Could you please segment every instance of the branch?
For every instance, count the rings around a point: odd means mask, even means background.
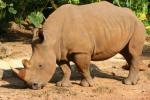
[[[55,0],[50,0],[50,2],[52,6],[55,10],[58,8],[54,1]]]

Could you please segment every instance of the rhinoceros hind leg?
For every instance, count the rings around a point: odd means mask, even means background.
[[[140,59],[139,61],[140,57],[132,57],[131,62],[130,66],[129,64],[130,67],[128,68],[130,68],[128,77],[123,81],[124,84],[131,85],[129,84],[135,85],[139,79],[139,74],[140,70],[139,65],[140,67],[139,63],[140,65]]]
[[[139,70],[131,66],[130,69],[129,74],[127,78],[123,80],[123,83],[127,85],[133,85],[137,84],[137,83],[139,79]]]
[[[70,81],[71,71],[69,62],[62,62],[59,64],[64,74],[64,75],[61,81],[57,82],[56,85],[59,86],[68,87],[72,86],[72,83]]]
[[[81,72],[83,76],[83,80],[82,78],[80,85],[87,87],[92,86],[94,85],[93,80],[91,76],[89,68],[90,66],[90,58],[91,60],[90,55],[86,54],[78,54],[76,55],[75,56],[75,61],[74,61],[77,66]]]
[[[126,54],[129,57],[126,57],[127,62],[130,64],[130,68],[128,77],[123,81],[126,84],[131,84],[133,85],[137,83],[139,79],[139,75],[140,69],[146,68],[145,67],[145,65],[143,63],[141,58],[143,46],[144,44],[144,30],[143,30],[139,27],[138,26],[136,30],[135,28],[135,32],[131,38],[128,45],[127,44],[128,50],[127,47],[125,51],[127,52],[124,54],[124,58]]]
[[[133,55],[129,51],[128,45],[119,53],[122,54],[125,59],[127,61],[127,64],[122,67],[123,69],[125,69],[125,70],[130,70],[130,68],[132,64],[132,60],[133,60],[134,54]],[[137,62],[139,62],[138,66],[139,66],[139,69],[140,71],[144,71],[147,70],[149,68],[142,62],[142,60],[140,56],[137,56],[137,57],[139,57],[139,60]],[[140,55],[141,53],[136,52]],[[141,51],[141,50],[140,50]],[[135,56],[136,57],[136,56]]]
[[[127,64],[125,64],[122,68],[126,70],[130,70],[130,69],[131,64],[132,56],[129,52],[128,45],[120,52],[127,62]]]

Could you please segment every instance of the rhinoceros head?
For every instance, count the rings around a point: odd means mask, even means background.
[[[31,57],[30,60],[25,60],[27,59],[22,60],[22,62],[24,66],[24,68],[20,70],[16,69],[13,68],[12,70],[16,73],[18,77],[26,82],[28,86],[32,88],[33,89],[40,89],[44,87],[48,82],[51,78],[55,71],[56,67],[56,58],[55,54],[52,49],[50,49],[47,45],[42,42],[44,42],[44,38],[43,34],[39,33],[41,34],[38,34],[38,37],[40,38],[35,38],[33,42],[32,47],[33,52]]]

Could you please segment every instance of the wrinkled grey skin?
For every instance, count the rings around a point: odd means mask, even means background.
[[[47,18],[43,26],[43,28],[36,31],[34,36],[32,45],[33,51],[32,56],[30,60],[23,60],[23,65],[24,63],[25,68],[20,71],[16,72],[19,77],[25,81],[26,81],[29,86],[34,89],[41,89],[51,78],[55,71],[56,67],[56,62],[62,69],[64,73],[63,79],[59,82],[57,82],[57,86],[71,86],[70,78],[71,72],[69,62],[73,61],[79,69],[82,74],[84,78],[80,81],[82,86],[93,86],[94,84],[89,71],[89,65],[91,60],[95,61],[99,61],[107,59],[113,56],[118,53],[122,54],[127,61],[130,67],[129,74],[127,78],[123,82],[126,84],[136,84],[139,78],[139,70],[147,68],[143,64],[141,60],[142,48],[143,49],[145,28],[141,21],[139,21],[135,15],[128,9],[115,6],[107,2],[103,1],[103,2],[84,5],[79,6],[67,4],[59,8]]]

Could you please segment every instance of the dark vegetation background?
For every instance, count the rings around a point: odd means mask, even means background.
[[[96,2],[100,2],[103,0],[0,0],[0,35],[1,35],[9,31],[14,32],[19,32],[32,33],[28,30],[34,29],[32,28],[36,27],[40,28],[45,19],[46,18],[55,10],[60,6],[64,4],[68,4],[68,3],[80,5],[85,4]],[[150,2],[147,0],[106,0],[118,6],[125,7],[127,7],[133,10],[140,20],[142,20],[147,30],[147,32],[146,34],[150,35]]]

